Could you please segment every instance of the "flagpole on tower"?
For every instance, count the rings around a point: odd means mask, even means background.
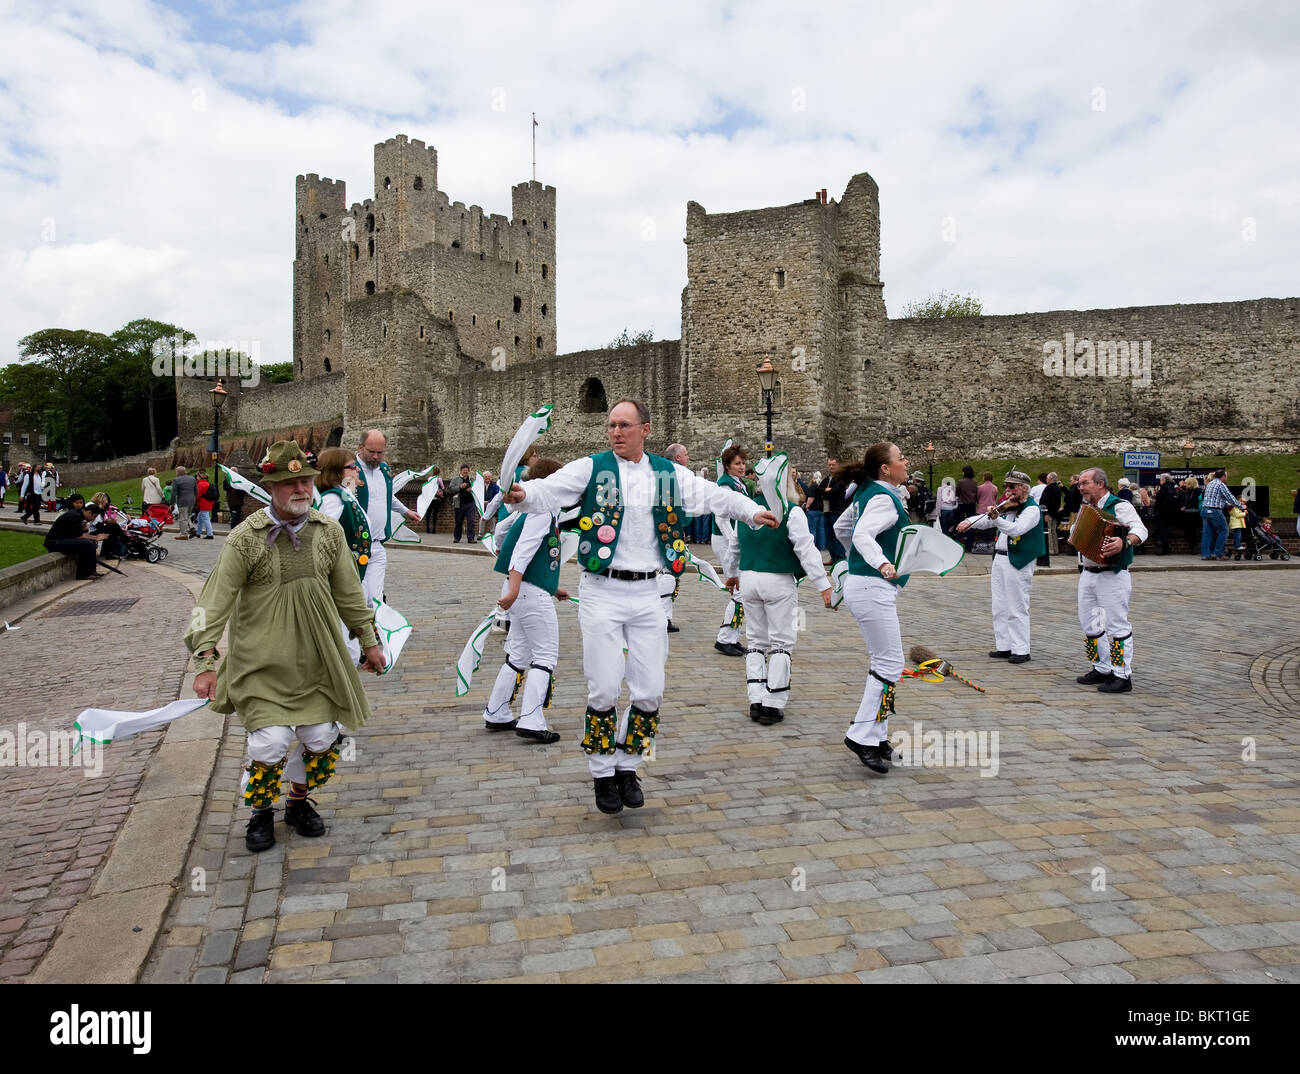
[[[536,182],[536,131],[538,124],[535,113],[532,113],[532,180]]]

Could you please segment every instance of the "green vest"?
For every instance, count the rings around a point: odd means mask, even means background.
[[[368,516],[358,506],[355,500],[343,496],[341,489],[336,487],[322,491],[321,496],[332,494],[338,497],[343,506],[343,511],[338,521],[343,530],[350,550],[359,573],[360,578],[364,578],[371,551],[371,543],[370,526]]]
[[[391,506],[393,495],[392,487],[393,483],[392,472],[387,463],[381,461],[379,469],[384,479],[386,487],[385,500],[385,531],[380,541],[386,541],[391,538]],[[368,500],[369,492],[368,483],[364,475],[364,471],[359,471],[359,483],[354,495],[362,507],[363,511],[368,512]]]
[[[897,510],[897,519],[894,525],[877,535],[876,540],[887,559],[892,562],[895,556],[898,539],[903,528],[911,523],[905,507],[899,499],[898,495],[882,483],[874,481],[856,492],[853,502],[859,508],[859,519],[868,501],[878,495],[888,495]],[[856,575],[880,578],[899,587],[905,586],[909,576],[905,574],[892,579],[884,579],[878,570],[867,564],[850,540],[849,555],[849,572]]]
[[[549,532],[529,562],[523,573],[523,580],[553,595],[558,587],[561,558],[559,528],[553,515]],[[508,575],[510,571],[510,562],[526,520],[527,515],[511,525],[498,553],[494,569],[498,572]]]
[[[1040,525],[1026,534],[1016,537],[1008,537],[1008,557],[1012,566],[1016,569],[1020,569],[1046,554],[1046,543],[1045,532],[1041,523],[1042,510],[1040,506]],[[1019,510],[1023,511],[1031,505],[1039,506],[1033,498],[1029,496]]]
[[[617,457],[612,450],[593,455],[592,474],[585,492],[577,525],[580,537],[576,560],[584,570],[599,573],[609,568],[617,546],[623,514],[622,498]],[[685,529],[688,518],[685,512],[674,464],[668,460],[646,452],[655,474],[656,489],[652,511],[654,525],[658,533],[664,562],[673,575],[680,575],[686,565]]]
[[[788,528],[789,509],[787,509],[779,526],[774,529],[765,526],[755,531],[745,524],[737,527],[740,555],[739,570],[791,575],[798,579],[805,577],[806,573],[791,543]]]
[[[737,492],[743,495],[750,495],[745,486],[739,481],[724,471],[717,483],[720,487],[727,488]],[[724,536],[723,531],[719,528],[716,516],[712,520],[712,536]]]
[[[1124,545],[1124,549],[1114,564],[1109,566],[1113,574],[1129,568],[1134,557],[1134,548],[1127,542],[1126,538],[1122,538]],[[1119,497],[1109,493],[1107,497],[1098,507],[1099,510],[1114,513],[1111,509],[1115,503],[1121,502]]]

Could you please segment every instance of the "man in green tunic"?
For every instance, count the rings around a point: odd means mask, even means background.
[[[339,755],[340,725],[354,731],[370,716],[368,704],[338,627],[339,617],[360,640],[365,653],[364,669],[382,671],[384,658],[345,536],[338,522],[311,508],[315,471],[295,441],[273,443],[258,468],[273,501],[247,519],[231,533],[201,593],[184,643],[196,657],[195,694],[212,700],[215,712],[237,712],[248,733],[248,777],[244,800],[253,809],[245,844],[254,853],[274,846],[274,804],[279,798],[282,778],[287,774],[292,787],[285,811],[285,823],[305,837],[321,836],[326,829],[307,794],[330,778]],[[223,661],[216,647],[230,621],[229,649]],[[289,750],[295,735],[302,746],[301,754]]]

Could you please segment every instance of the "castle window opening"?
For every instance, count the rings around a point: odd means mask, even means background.
[[[459,240],[453,240],[451,244],[451,248],[457,249],[461,249],[461,244]]]
[[[324,360],[324,369],[326,373],[332,372],[331,362],[327,356]]]
[[[422,399],[419,402],[419,411],[421,414],[425,413],[426,405],[426,401]]]
[[[448,310],[448,321],[450,322],[454,321],[454,310]]]
[[[374,256],[375,244],[373,239],[368,241],[368,253],[371,258]]]
[[[542,225],[543,230],[546,230],[548,227],[548,222],[544,219]]]
[[[422,340],[425,338],[425,331],[424,326],[420,326],[419,329],[418,338]]]
[[[603,414],[607,412],[608,406],[605,388],[599,378],[591,377],[584,382],[581,390],[578,409],[582,413],[596,413]]]
[[[327,252],[324,256],[324,263],[327,264],[329,263],[329,256]]]
[[[371,295],[375,294],[375,281],[366,281],[365,286],[365,292],[367,295]]]
[[[372,233],[375,231],[375,218],[373,214],[367,214],[367,230]]]
[[[777,269],[775,272],[774,282],[777,289],[783,289],[785,286],[785,271],[781,269]]]
[[[386,413],[387,408],[386,395],[385,393],[382,398],[381,404],[381,408],[382,412]]]
[[[327,328],[325,331],[325,338],[326,342],[330,342],[331,338],[331,330]]]
[[[541,274],[543,279],[546,279],[548,275],[548,267],[546,263],[542,263]]]
[[[384,188],[387,192],[387,190],[391,190],[391,178],[385,176],[384,183]]]
[[[359,259],[359,244],[352,244],[352,250],[354,257],[354,261]]]
[[[300,224],[305,225],[305,219],[303,215],[300,215],[299,220],[300,220]]]
[[[514,338],[514,344],[517,348],[520,343],[520,336],[516,335]]]
[[[382,338],[386,339],[388,326],[385,321],[381,326],[382,334]]]
[[[539,351],[543,348],[543,337],[539,335],[536,338],[536,346]]]
[[[418,191],[423,189],[423,178],[420,176],[415,176],[413,183],[413,188]]]
[[[472,325],[476,326],[477,322],[476,314],[472,316]]]
[[[321,212],[317,215],[319,215],[319,219],[327,219],[327,215],[325,212]]]
[[[514,296],[513,301],[513,312],[517,313],[521,312],[522,306],[522,301],[520,296]]]
[[[521,263],[516,260],[514,268],[515,274],[519,274],[521,269]]]
[[[541,315],[544,319],[547,315],[548,309],[548,305],[544,303],[541,307]]]
[[[527,228],[527,220],[526,218],[522,220],[522,225]]]
[[[501,329],[501,320],[497,319],[496,325],[497,329]]]

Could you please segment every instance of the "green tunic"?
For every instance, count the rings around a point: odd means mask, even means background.
[[[215,648],[230,621],[229,649],[219,665],[213,710],[224,713],[237,712],[247,730],[338,721],[351,730],[361,727],[370,715],[368,703],[339,631],[339,617],[366,648],[377,643],[372,613],[367,604],[341,525],[313,509],[299,533],[300,551],[294,551],[289,535],[281,532],[270,550],[264,545],[272,520],[260,510],[233,530],[202,590],[184,642],[192,653]]]

